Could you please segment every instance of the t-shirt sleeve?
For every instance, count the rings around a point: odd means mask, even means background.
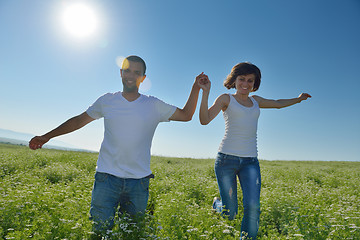
[[[161,100],[160,100],[156,98],[155,105],[159,115],[159,121],[162,122],[167,122],[171,121],[168,119],[173,115],[177,108],[177,107],[174,106],[166,103]]]
[[[90,106],[88,108],[86,111],[86,112],[90,117],[94,119],[98,119],[102,117],[103,117],[102,106],[102,104],[104,97],[105,96],[101,96]]]

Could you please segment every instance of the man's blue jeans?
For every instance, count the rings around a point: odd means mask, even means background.
[[[126,213],[133,217],[144,215],[147,205],[149,194],[149,178],[147,177],[139,179],[130,179],[120,178],[106,173],[96,172],[94,185],[92,195],[90,213],[90,219],[94,221],[93,227],[95,232],[101,232],[112,228],[114,224],[114,219],[117,208],[120,204],[119,213]]]
[[[240,157],[219,153],[218,154],[215,163],[215,171],[223,207],[224,207],[222,215],[227,217],[231,220],[234,219],[238,212],[237,189],[237,176],[239,179],[242,190],[243,198],[244,216],[243,216],[241,228],[242,235],[247,234],[247,238],[255,239],[259,228],[260,206],[260,199],[261,179],[259,163],[258,159],[255,157]]]

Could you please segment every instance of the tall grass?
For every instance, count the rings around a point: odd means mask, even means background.
[[[92,235],[91,224],[88,215],[97,157],[97,153],[73,152],[43,149],[32,151],[25,147],[1,144],[0,152],[0,239],[88,239]],[[260,230],[257,239],[360,239],[360,198],[359,194],[360,176],[360,162],[311,162],[289,161],[260,161],[262,178]],[[159,157],[153,156],[151,167],[155,177],[150,184],[150,194],[146,218],[142,224],[133,224],[125,217],[117,217],[116,226],[108,235],[110,239],[239,239],[242,213],[241,207],[237,219],[230,221],[222,218],[211,210],[212,198],[219,195],[213,167],[214,159],[186,159]],[[239,189],[239,202],[242,197],[241,190]]]

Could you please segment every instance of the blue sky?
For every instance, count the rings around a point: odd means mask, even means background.
[[[20,0],[10,1],[0,0],[0,115],[0,128],[40,135],[52,129],[71,117],[81,113],[99,97],[105,93],[123,90],[116,58],[134,54],[143,57],[147,64],[147,87],[141,91],[145,94],[154,96],[181,108],[185,103],[196,75],[204,71],[212,82],[209,105],[221,94],[234,92],[224,88],[222,83],[234,64],[249,60],[262,70],[262,83],[256,95],[272,99],[297,97],[301,92],[308,92],[314,97],[309,100],[285,109],[263,109],[259,120],[258,135],[259,158],[269,160],[360,160],[360,103],[358,95],[360,80],[358,70],[360,66],[360,2],[356,0],[322,0],[222,1],[142,1],[138,0],[126,1],[81,1],[94,9],[99,26],[92,35],[82,38],[73,37],[63,26],[61,18],[65,8],[76,1],[34,0],[30,1]],[[154,137],[152,153],[156,155],[201,158],[214,158],[224,132],[224,121],[221,113],[207,126],[200,126],[197,110],[192,121],[187,123],[172,122],[160,124]],[[83,148],[98,150],[102,141],[103,122],[99,119],[80,130],[57,139]]]

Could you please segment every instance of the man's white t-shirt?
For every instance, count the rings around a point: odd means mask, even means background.
[[[86,112],[91,117],[95,119],[104,118],[104,129],[105,127],[104,137],[99,154],[96,171],[106,173],[123,178],[132,178],[137,179],[145,177],[151,174],[150,165],[151,151],[150,151],[154,133],[158,123],[168,121],[177,108],[164,102],[155,97],[142,95],[134,101],[130,102],[123,97],[121,92],[115,93],[108,93],[97,99],[95,103],[88,108]]]

